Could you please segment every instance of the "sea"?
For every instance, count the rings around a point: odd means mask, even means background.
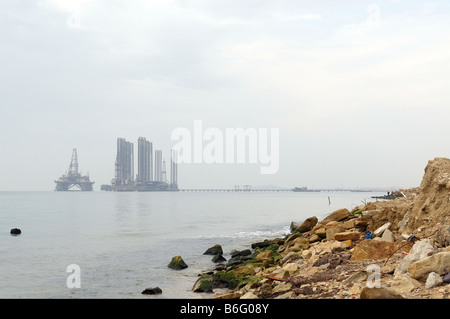
[[[383,194],[376,192],[212,192],[55,192],[0,192],[0,298],[78,299],[117,298],[123,299],[142,298],[211,298],[211,294],[191,292],[200,272],[212,269],[215,265],[211,260],[212,256],[202,254],[210,247],[216,244],[222,245],[225,259],[229,259],[232,251],[250,248],[251,243],[284,236],[289,233],[291,222],[299,223],[310,216],[317,216],[319,220],[340,207],[351,209],[366,202],[375,201],[370,197]],[[167,267],[172,257],[180,255],[189,267],[183,270],[172,270]],[[142,290],[159,286],[163,293],[158,295],[143,295]],[[10,234],[11,228],[20,228],[22,233],[16,236]]]

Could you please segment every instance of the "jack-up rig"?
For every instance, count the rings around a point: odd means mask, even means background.
[[[77,152],[74,147],[71,160],[68,172],[64,175],[62,175],[59,179],[54,181],[56,185],[55,191],[72,191],[76,190],[81,191],[93,191],[92,185],[96,182],[91,182],[88,175],[82,176],[78,171],[78,165]]]

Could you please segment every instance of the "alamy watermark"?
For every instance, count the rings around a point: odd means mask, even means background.
[[[81,269],[79,265],[75,264],[71,264],[67,266],[66,271],[67,272],[72,273],[67,277],[66,284],[69,289],[77,288],[81,288]]]
[[[368,5],[366,10],[368,15],[366,21],[367,26],[370,28],[375,28],[379,29],[381,26],[381,7],[377,4],[373,4],[373,3]]]
[[[366,282],[366,286],[369,288],[380,288],[381,286],[381,270],[379,265],[373,264],[371,264],[367,266],[366,270],[367,274],[369,274],[367,279]]]
[[[173,146],[173,150],[177,153],[176,163],[204,163],[211,164],[215,163],[222,164],[235,164],[239,163],[260,164],[260,174],[274,174],[278,172],[279,166],[279,128],[226,128],[224,131],[218,128],[212,127],[203,130],[203,120],[195,120],[193,130],[181,127],[174,129],[171,135],[171,139],[178,142]]]

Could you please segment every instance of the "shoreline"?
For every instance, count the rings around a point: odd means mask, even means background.
[[[358,206],[350,211],[346,208],[338,209],[319,221],[317,217],[312,216],[298,224],[293,221],[290,226],[291,232],[285,236],[250,244],[247,249],[231,252],[231,259],[219,264],[211,270],[200,274],[193,287],[203,298],[222,299],[406,299],[437,299],[450,298],[450,247],[449,243],[450,215],[448,206],[438,204],[432,214],[434,218],[430,219],[423,206],[429,207],[441,198],[448,200],[450,193],[450,160],[438,158],[429,162],[420,188],[400,190],[405,195],[391,200],[369,202]],[[224,253],[216,253],[217,258]]]

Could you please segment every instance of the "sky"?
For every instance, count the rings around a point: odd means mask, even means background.
[[[182,127],[193,133],[195,121],[201,121],[203,129],[212,128],[224,132],[229,128],[279,129],[279,168],[274,174],[260,174],[261,163],[180,163],[178,169],[179,188],[233,188],[239,185],[322,188],[407,187],[419,186],[428,161],[436,157],[450,157],[449,121],[450,117],[450,4],[446,1],[385,0],[381,1],[326,0],[310,1],[288,0],[42,0],[38,1],[2,0],[0,6],[0,191],[52,191],[58,178],[68,170],[73,147],[77,149],[80,171],[89,174],[96,190],[113,179],[117,137],[122,137],[135,144],[141,136],[152,142],[154,149],[162,149],[166,160],[173,145],[172,132]]]

